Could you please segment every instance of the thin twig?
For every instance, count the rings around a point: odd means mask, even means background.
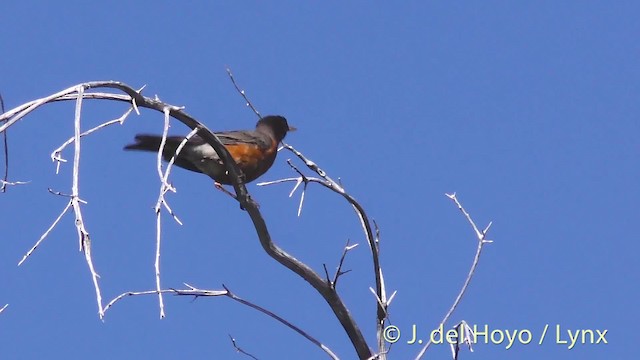
[[[237,196],[225,188],[222,184],[216,181],[214,181],[214,187],[218,190],[236,200],[237,200]]]
[[[473,334],[473,330],[467,323],[463,320],[452,328],[456,330],[457,337],[455,342],[451,342],[449,343],[452,354],[452,359],[457,360],[461,349],[460,344],[466,344],[469,350],[473,352],[472,344],[476,336]]]
[[[380,229],[375,219],[372,219],[373,225],[374,223],[375,233],[375,241],[378,245],[380,241]]]
[[[493,242],[490,240],[485,240],[485,236],[492,224],[491,221],[484,230],[480,231],[474,222],[470,215],[464,208],[458,200],[455,193],[451,194],[444,194],[448,197],[455,202],[456,205],[459,209],[464,215],[472,227],[479,241],[486,242]]]
[[[238,346],[235,339],[229,334],[228,334],[233,346],[236,350],[238,352],[250,357],[255,360],[258,360],[258,358],[251,354],[247,352]]]
[[[118,124],[122,125],[131,112],[132,112],[133,108],[129,108],[123,115],[118,118],[111,120],[105,122],[95,127],[80,134],[80,138],[89,135],[94,132],[103,128],[114,124]],[[56,174],[60,173],[59,172],[61,162],[67,162],[61,155],[62,151],[69,145],[75,141],[75,136],[70,138],[66,141],[59,147],[52,152],[50,156],[52,161],[56,162]]]
[[[47,188],[48,192],[54,195],[68,198],[73,199],[73,195],[60,192],[61,191],[56,191],[50,188]],[[83,204],[87,204],[87,201],[84,200],[79,198],[78,201]]]
[[[347,239],[346,245],[345,246],[336,271],[332,282],[332,286],[336,289],[338,278],[342,275],[347,273],[352,270],[348,270],[343,272],[342,267],[345,259],[348,252],[358,246],[358,244],[349,245],[351,239]]]
[[[37,242],[27,252],[19,262],[18,265],[19,266],[37,249],[40,244],[48,235],[52,231],[62,218],[65,215],[72,205],[72,201],[69,201],[66,206],[56,219],[51,225],[41,236]]]
[[[1,313],[7,308],[9,304],[5,304],[1,309],[0,307],[0,313]]]
[[[5,188],[7,185],[12,186],[23,185],[28,184],[31,182],[29,181],[15,181],[11,182],[0,179],[0,184],[2,184],[1,188]],[[4,192],[4,190],[1,191]]]
[[[456,205],[461,211],[472,226],[478,238],[477,249],[471,266],[464,283],[452,305],[444,317],[439,324],[438,328],[446,323],[459,304],[467,289],[478,265],[482,250],[484,245],[491,242],[490,240],[485,240],[486,234],[491,226],[491,222],[483,232],[479,231],[468,212],[464,208],[458,200],[455,193],[453,194],[446,194]],[[415,358],[417,360],[421,359],[432,343],[431,338]]]
[[[182,225],[182,223],[178,217],[173,211],[169,205],[167,200],[165,196],[168,191],[176,192],[176,189],[171,186],[168,181],[168,178],[176,159],[184,147],[193,136],[199,131],[200,127],[195,127],[180,143],[175,152],[170,159],[164,172],[161,179],[161,189],[155,209],[156,208],[158,212],[160,204],[162,204],[168,212],[178,224]]]
[[[6,185],[13,185],[8,181],[9,163],[8,137],[7,130],[3,134],[3,146],[4,144],[3,150],[5,157],[5,169],[4,176],[1,182],[2,186],[0,187],[0,191],[4,193],[6,190]],[[5,111],[4,105],[4,101],[2,96],[0,93],[0,114],[4,113]],[[5,119],[5,124],[7,121]]]
[[[295,178],[287,178],[270,181],[256,183],[257,186],[265,186],[278,184],[282,183],[295,181],[296,182],[302,182],[302,181],[301,177],[297,177]],[[318,179],[316,179],[320,182],[322,182],[322,180]],[[289,197],[291,197],[293,193],[290,193]],[[295,189],[299,185],[296,185]]]
[[[299,180],[292,190],[289,195],[290,198],[302,182],[304,185],[301,195],[298,209],[297,216],[300,217],[304,201],[307,188],[309,181],[305,175],[291,162],[291,159],[287,159],[287,164],[295,171],[300,175]]]
[[[182,222],[177,215],[170,206],[168,202],[163,200],[162,203],[163,206],[172,217],[177,224],[182,225],[184,224]],[[165,189],[165,194],[163,194],[163,196],[166,195],[166,191],[170,190],[169,189]]]
[[[304,337],[308,340],[313,343],[319,347],[324,351],[333,359],[339,359],[330,349],[298,327],[294,325],[285,319],[274,313],[262,307],[252,303],[237,296],[230,291],[227,287],[223,285],[223,286],[228,293],[226,295],[234,300],[261,312],[275,319],[288,327]]]
[[[329,275],[327,267],[325,263],[323,263],[323,267],[327,283],[331,284],[331,279]]]
[[[135,292],[133,291],[125,292],[117,296],[108,303],[105,305],[104,310],[105,312],[118,302],[124,298],[130,296],[150,295],[154,295],[157,294],[157,290],[149,290],[147,291],[143,291]],[[167,293],[175,293],[178,291],[174,289],[164,289],[160,292]]]
[[[262,117],[258,110],[256,109],[246,95],[245,91],[240,89],[229,67],[227,67],[226,71],[233,85],[239,94],[242,96],[246,103],[246,106],[250,107],[252,111],[256,114],[258,118]]]
[[[273,312],[238,296],[231,292],[227,287],[223,285],[224,290],[203,290],[185,283],[188,289],[164,289],[159,291],[162,293],[172,293],[179,296],[210,297],[214,297],[225,296],[229,298],[264,314],[276,320],[304,337],[319,347],[333,359],[339,358],[325,345],[295,325]],[[136,296],[158,294],[157,290],[135,292],[131,291],[122,293],[109,302],[105,307],[105,311],[110,308],[116,303],[122,299],[129,296]]]

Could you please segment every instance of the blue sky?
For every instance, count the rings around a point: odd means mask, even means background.
[[[536,340],[546,324],[567,329],[607,330],[607,344],[579,344],[572,350],[550,338],[542,345],[478,344],[467,359],[595,359],[631,356],[638,313],[637,235],[640,172],[638,162],[640,121],[639,4],[630,1],[448,2],[406,2],[402,4],[277,2],[177,3],[173,2],[99,3],[38,1],[4,4],[0,13],[3,29],[0,39],[0,87],[7,109],[87,80],[119,80],[180,106],[214,130],[252,128],[256,119],[234,90],[224,70],[229,65],[262,114],[282,114],[299,130],[286,139],[340,181],[380,225],[382,263],[389,289],[399,291],[390,309],[390,321],[404,330],[435,327],[455,298],[473,258],[476,244],[470,227],[444,193],[455,192],[480,226],[494,221],[489,237],[496,241],[486,248],[472,284],[449,325],[461,320],[498,330],[530,330]],[[5,358],[174,358],[179,357],[242,358],[231,346],[227,334],[232,334],[243,348],[261,359],[286,358],[324,359],[325,355],[310,343],[268,317],[226,299],[165,297],[167,318],[159,320],[156,296],[123,299],[99,321],[91,280],[82,254],[78,252],[73,217],[68,215],[30,259],[19,268],[15,265],[66,205],[66,199],[47,194],[47,187],[69,194],[71,166],[66,164],[58,176],[48,154],[73,134],[73,103],[48,105],[10,129],[10,179],[31,182],[1,195],[0,305],[11,304],[0,316],[0,347]],[[181,227],[165,217],[162,262],[164,287],[181,287],[183,282],[216,290],[224,283],[239,295],[283,316],[318,338],[344,359],[356,357],[345,335],[323,300],[302,280],[278,265],[262,251],[248,217],[235,203],[213,188],[207,177],[176,169],[171,180],[179,190],[168,199],[184,223]],[[121,151],[137,132],[161,132],[162,116],[145,110],[141,116],[131,116],[123,126],[112,127],[83,141],[80,190],[104,297],[109,300],[122,292],[154,288],[154,206],[159,187],[153,155]],[[316,185],[309,188],[301,218],[296,217],[297,198],[288,199],[289,185],[262,188],[249,184],[276,242],[318,271],[337,264],[346,239],[362,244],[345,261],[350,272],[342,278],[338,289],[373,347],[375,337],[370,256],[354,213],[344,200]],[[120,115],[126,106],[92,102],[84,106],[85,129]],[[292,155],[282,152],[262,181],[294,176],[285,161]],[[390,359],[412,358],[420,349],[401,341],[393,346]],[[433,346],[426,358],[446,358],[448,347]],[[171,133],[187,133],[187,129],[175,122]]]

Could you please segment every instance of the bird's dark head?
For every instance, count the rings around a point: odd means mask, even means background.
[[[258,122],[255,128],[259,130],[262,129],[271,132],[274,136],[278,143],[284,139],[287,133],[287,132],[296,130],[296,128],[289,126],[286,119],[281,116],[269,115],[261,118]]]

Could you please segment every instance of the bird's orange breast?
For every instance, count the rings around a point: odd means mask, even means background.
[[[243,172],[246,177],[247,182],[251,181],[265,173],[271,166],[275,160],[277,149],[277,144],[266,148],[261,147],[256,144],[249,144],[243,143],[241,144],[227,144],[225,146],[233,158],[236,163]]]
[[[245,164],[250,166],[265,160],[267,158],[272,155],[274,151],[271,149],[261,149],[258,145],[250,144],[235,144],[231,145],[229,144],[225,146],[235,161],[238,165]]]

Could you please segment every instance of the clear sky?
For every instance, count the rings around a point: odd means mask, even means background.
[[[481,227],[493,220],[489,244],[465,298],[448,326],[462,320],[494,330],[531,331],[531,344],[478,344],[465,359],[586,359],[623,358],[635,354],[638,314],[638,238],[640,99],[640,4],[632,1],[440,2],[413,1],[380,6],[369,2],[152,2],[30,2],[3,3],[0,13],[0,88],[7,109],[88,80],[119,80],[137,88],[147,84],[145,94],[180,106],[214,130],[253,128],[256,118],[231,86],[224,69],[229,66],[262,114],[283,114],[298,130],[286,139],[340,181],[381,226],[382,263],[389,289],[399,291],[390,309],[390,320],[406,334],[414,323],[426,332],[436,326],[455,298],[472,261],[477,243],[469,225],[444,193],[454,191]],[[156,296],[128,298],[115,305],[100,322],[90,275],[78,246],[72,215],[67,215],[34,255],[19,268],[16,264],[62,210],[68,199],[48,194],[47,188],[70,194],[70,162],[57,175],[48,155],[73,134],[73,103],[51,105],[28,116],[9,131],[11,180],[31,181],[0,195],[0,305],[11,304],[0,316],[0,350],[5,359],[62,358],[125,359],[238,358],[227,336],[231,333],[243,348],[261,359],[323,359],[327,357],[312,344],[270,318],[225,298],[165,297],[167,318],[160,321]],[[239,295],[273,311],[309,332],[346,360],[356,355],[325,302],[303,281],[263,253],[247,214],[213,186],[207,177],[176,169],[171,180],[179,191],[168,199],[184,223],[181,227],[164,216],[162,260],[163,286],[178,288],[184,283],[215,290],[225,284]],[[154,288],[154,206],[159,188],[153,155],[121,151],[137,132],[161,132],[162,116],[149,110],[83,141],[80,190],[105,301],[124,292]],[[338,289],[373,347],[375,302],[368,288],[374,286],[369,252],[354,213],[343,199],[311,184],[301,218],[296,217],[299,193],[289,199],[290,184],[263,188],[249,184],[276,242],[321,273],[323,264],[334,269],[347,238],[361,245],[349,255]],[[121,115],[126,105],[90,103],[84,107],[84,129]],[[556,324],[561,328],[560,340],[568,340],[567,330],[607,330],[607,344],[556,344]],[[285,161],[293,156],[284,152],[261,181],[293,176]],[[409,359],[420,350],[403,339],[392,347],[391,359]],[[431,348],[427,358],[447,358],[449,348],[440,344]],[[552,332],[541,346],[536,343],[546,324]],[[176,122],[170,132],[183,135],[188,129]]]

